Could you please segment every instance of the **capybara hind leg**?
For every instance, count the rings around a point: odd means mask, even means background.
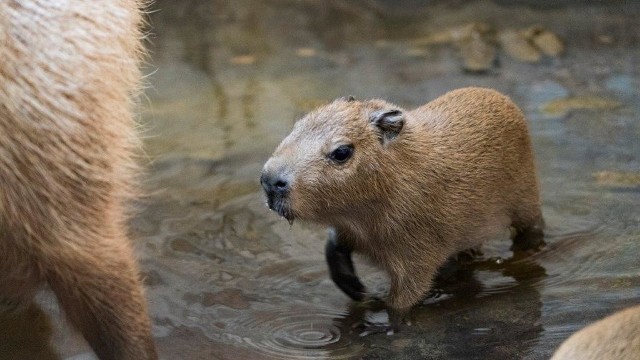
[[[544,221],[539,206],[537,206],[522,210],[515,214],[512,224],[516,231],[513,241],[512,250],[517,251],[523,251],[536,250],[545,245],[543,229],[544,229]]]
[[[52,259],[49,259],[48,280],[60,303],[70,320],[81,332],[101,360],[144,360],[157,358],[151,336],[150,325],[146,312],[146,304],[131,251],[124,239],[104,241],[96,241],[95,243],[108,245],[96,246],[91,249],[64,249]]]

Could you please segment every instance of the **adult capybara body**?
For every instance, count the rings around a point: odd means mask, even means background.
[[[388,272],[392,281],[388,302],[396,319],[417,303],[429,288],[437,269],[454,253],[473,247],[513,226],[520,232],[513,245],[526,247],[531,234],[540,235],[543,224],[533,155],[526,122],[520,110],[506,97],[492,90],[479,88],[458,89],[410,112],[381,100],[357,101],[350,97],[339,99],[310,113],[296,124],[290,135],[282,142],[264,168],[261,180],[271,208],[291,221],[298,218],[330,225],[333,230],[327,246],[327,257],[332,277],[338,286],[354,299],[363,299],[365,290],[355,274],[351,260],[351,251],[363,253]]]
[[[640,304],[618,312],[594,323],[575,333],[560,346],[551,360],[633,360],[640,359]]]
[[[133,184],[135,167],[132,157],[138,144],[132,112],[132,100],[139,88],[140,75],[138,67],[142,52],[140,3],[135,0],[9,0],[0,2],[0,297],[5,302],[28,302],[44,282],[49,284],[72,323],[79,329],[101,359],[156,359],[141,283],[125,228],[127,201],[136,193]]]

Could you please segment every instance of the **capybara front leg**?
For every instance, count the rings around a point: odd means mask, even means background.
[[[325,247],[325,254],[331,277],[335,284],[346,294],[355,301],[361,301],[365,298],[366,290],[355,273],[351,255],[352,251],[351,247],[344,243],[344,241],[341,242],[338,233],[332,229]]]
[[[89,251],[85,249],[63,249],[47,258],[47,279],[71,322],[78,328],[101,360],[138,360],[157,359],[150,328],[150,324],[146,310],[146,302],[131,250],[123,239],[107,246],[95,247]]]
[[[431,286],[432,280],[435,274],[435,269],[423,269],[415,268],[413,269],[407,268],[406,271],[397,271],[390,274],[391,280],[388,302],[389,312],[389,320],[394,331],[398,331],[403,323],[406,316],[414,305],[416,305],[425,295]]]
[[[368,316],[378,318],[376,321],[370,321],[366,319],[367,313],[363,322],[364,330],[360,335],[364,336],[377,333],[384,333],[391,335],[400,330],[401,326],[405,323],[405,318],[411,309],[422,297],[428,289],[430,281],[424,281],[420,278],[421,272],[406,272],[394,271],[390,272],[391,282],[391,286],[387,303],[386,310],[388,317],[388,321],[385,321],[383,317],[378,316],[379,312],[368,312]]]

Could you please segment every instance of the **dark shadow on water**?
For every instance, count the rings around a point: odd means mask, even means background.
[[[364,347],[370,349],[361,359],[412,359],[425,358],[448,359],[521,359],[531,352],[544,330],[540,320],[542,311],[541,286],[547,275],[545,269],[523,253],[514,253],[513,257],[506,259],[476,259],[470,262],[451,260],[443,266],[434,284],[434,289],[422,303],[411,311],[409,318],[411,325],[406,325],[395,335],[375,334],[360,338],[358,329],[354,327],[363,319],[366,311],[380,310],[380,304],[365,306],[353,303],[346,318],[336,319],[342,333],[342,341],[364,343]],[[500,280],[498,285],[489,285],[480,278],[487,278],[489,283]]]

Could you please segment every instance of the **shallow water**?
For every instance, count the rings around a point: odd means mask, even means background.
[[[149,195],[132,225],[144,275],[158,349],[163,359],[416,359],[420,358],[475,359],[546,359],[567,336],[586,324],[616,310],[639,303],[640,173],[639,32],[640,6],[617,2],[610,6],[562,5],[551,8],[529,7],[515,1],[483,2],[406,1],[401,8],[389,0],[355,1],[168,1],[158,0],[153,4],[149,87],[143,113],[149,171],[146,177]],[[257,179],[262,165],[299,116],[320,104],[350,93],[358,98],[381,97],[407,107],[415,107],[452,89],[470,85],[492,87],[511,96],[529,118],[542,187],[547,247],[532,256],[513,255],[507,235],[483,246],[484,257],[460,270],[436,298],[429,298],[409,314],[413,325],[392,336],[381,335],[359,336],[359,330],[351,328],[365,315],[366,308],[350,302],[329,280],[324,259],[325,228],[297,222],[292,226],[266,209]],[[558,34],[565,42],[566,52],[558,58],[544,57],[537,63],[523,63],[499,51],[496,64],[485,74],[464,72],[455,45],[419,45],[418,38],[472,21],[485,21],[497,29],[525,28],[538,23]],[[87,346],[60,316],[54,300],[45,292],[38,299],[48,317],[35,307],[10,324],[32,324],[27,331],[16,330],[14,343],[0,344],[0,358],[92,359]],[[357,259],[357,269],[370,290],[383,295],[387,285],[385,275]]]

